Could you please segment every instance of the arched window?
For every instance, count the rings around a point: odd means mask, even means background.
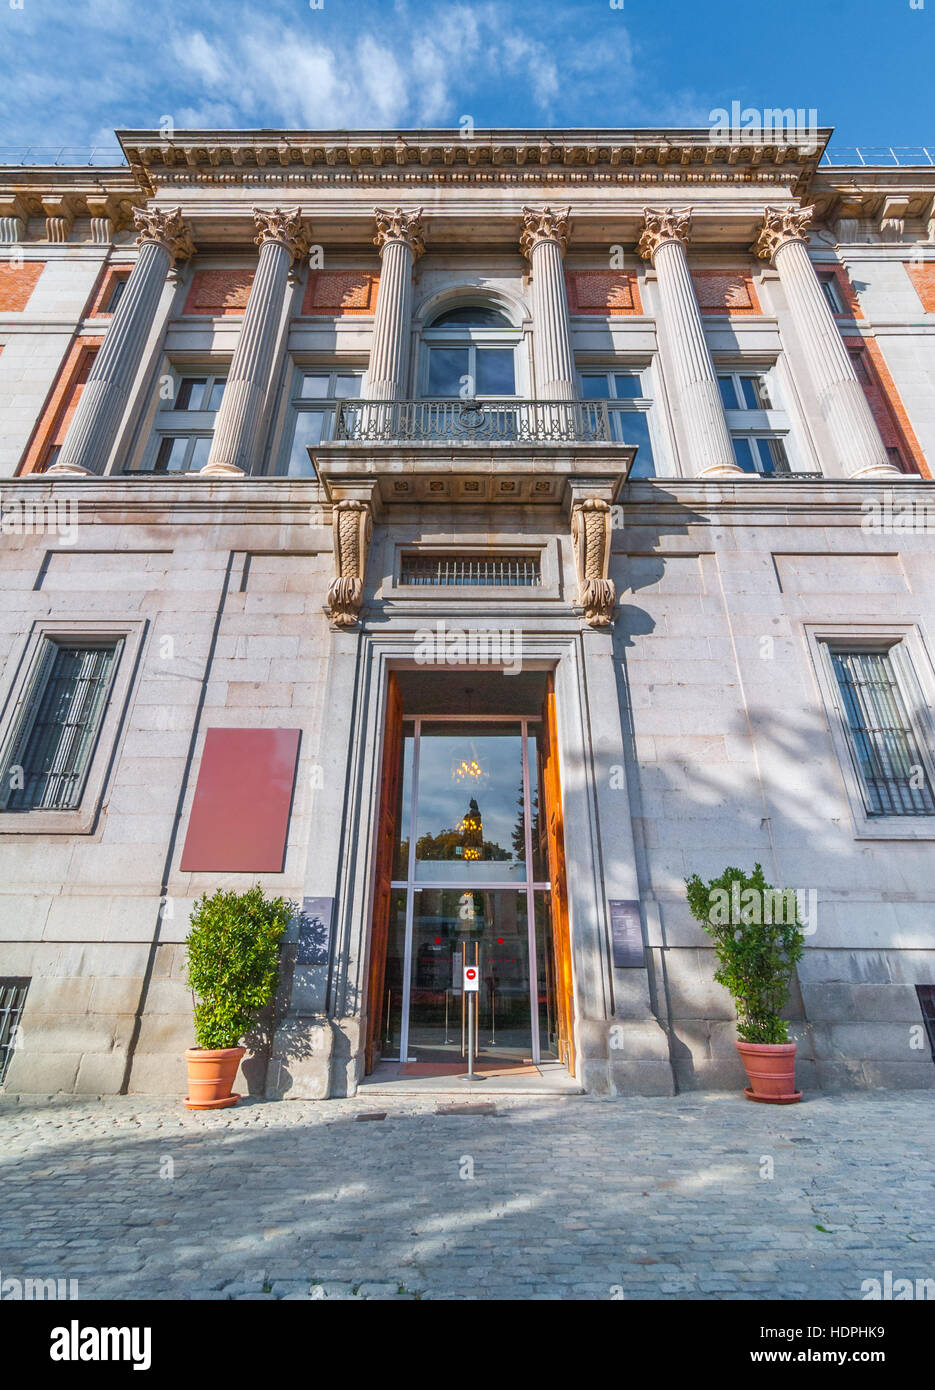
[[[423,331],[423,347],[420,379],[422,395],[429,398],[488,398],[513,397],[517,392],[517,351],[522,339],[521,330],[513,325],[505,312],[492,304],[468,303],[441,310]]]

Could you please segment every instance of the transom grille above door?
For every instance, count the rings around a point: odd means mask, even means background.
[[[415,552],[404,554],[401,561],[400,584],[407,585],[451,586],[491,586],[534,587],[541,585],[541,565],[539,555],[497,555],[480,553],[470,554],[433,554]]]

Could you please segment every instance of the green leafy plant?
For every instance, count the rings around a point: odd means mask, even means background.
[[[713,978],[731,993],[737,1009],[739,1036],[746,1042],[774,1044],[788,1042],[787,1022],[780,1017],[789,997],[789,981],[805,946],[797,895],[793,889],[778,890],[766,883],[760,863],[755,864],[752,875],[730,866],[719,877],[704,883],[696,873],[685,881],[690,911],[712,938],[719,966]]]
[[[197,1046],[212,1050],[237,1046],[260,1012],[274,996],[278,981],[280,940],[291,919],[294,905],[282,898],[268,899],[259,884],[243,894],[218,890],[210,899],[205,893],[191,912],[191,930],[187,939],[188,985],[198,997],[194,1007],[194,1023]]]

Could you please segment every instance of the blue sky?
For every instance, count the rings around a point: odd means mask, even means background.
[[[0,0],[0,147],[111,144],[113,128],[152,128],[169,116],[176,127],[454,127],[466,115],[478,126],[705,126],[717,106],[817,108],[819,124],[836,126],[834,146],[935,144],[931,99],[935,28],[935,0],[761,0],[730,4],[683,0],[609,0],[319,0],[111,0]]]

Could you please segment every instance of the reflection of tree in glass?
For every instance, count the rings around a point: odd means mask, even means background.
[[[426,834],[420,837],[417,843],[417,858],[421,860],[507,860],[511,857],[509,852],[495,843],[484,840],[482,818],[476,799],[472,797],[467,811],[457,826],[434,835]]]
[[[525,818],[523,789],[521,784],[518,793],[517,804],[518,810],[517,819],[512,832],[512,842],[515,859],[525,862],[526,853],[525,848]],[[535,789],[531,789],[532,823],[532,840],[535,845],[539,834],[538,813],[538,794]]]

